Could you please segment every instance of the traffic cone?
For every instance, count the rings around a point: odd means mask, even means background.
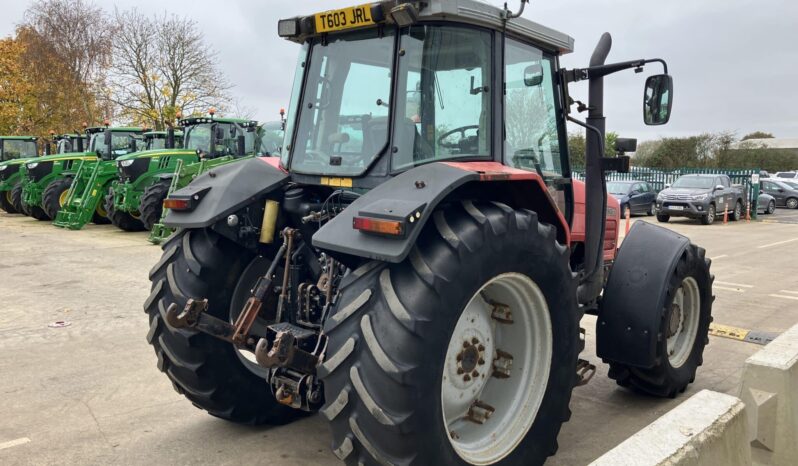
[[[750,202],[747,202],[746,219],[746,223],[750,223],[751,218],[750,215],[750,210],[751,206]]]
[[[627,235],[629,234],[630,226],[630,214],[631,210],[632,209],[628,208],[626,210],[625,220],[626,218],[625,231],[625,235]]]
[[[724,206],[724,210],[723,223],[725,226],[728,222],[728,203],[725,203]]]

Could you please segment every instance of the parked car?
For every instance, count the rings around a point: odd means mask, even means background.
[[[606,184],[608,193],[614,197],[619,202],[622,218],[625,218],[628,209],[631,214],[639,214],[654,215],[656,207],[656,195],[654,191],[647,182],[634,180],[625,180],[623,181],[608,181]]]
[[[798,180],[798,172],[794,171],[789,171],[779,172],[775,173],[774,178],[781,178],[793,180]]]
[[[776,205],[794,209],[798,208],[798,189],[784,181],[773,178],[761,181],[761,189],[766,193],[772,196],[776,199]]]
[[[666,222],[672,217],[685,217],[699,219],[706,225],[713,223],[716,215],[723,214],[726,209],[730,212],[730,220],[741,220],[745,201],[745,191],[741,185],[732,185],[729,176],[720,174],[690,174],[681,176],[670,186],[660,192],[656,199],[657,221]]]
[[[756,209],[757,213],[766,214],[774,214],[776,207],[776,202],[775,197],[768,194],[761,190],[757,202],[757,207]]]
[[[782,179],[778,179],[780,180],[776,180],[789,186],[794,189],[798,189],[798,179],[794,180]]]

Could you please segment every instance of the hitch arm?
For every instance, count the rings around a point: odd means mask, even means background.
[[[207,314],[208,303],[207,299],[199,300],[189,299],[182,311],[177,304],[173,303],[167,308],[166,315],[166,321],[169,326],[176,329],[191,329],[206,333],[212,336],[229,342],[244,349],[254,352],[256,343],[253,338],[247,338],[237,342],[233,338],[236,332],[236,327],[222,320]]]

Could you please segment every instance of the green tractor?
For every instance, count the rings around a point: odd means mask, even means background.
[[[109,223],[108,213],[104,210],[104,203],[100,202],[108,191],[113,180],[116,176],[116,158],[136,151],[137,141],[145,131],[137,127],[117,127],[111,128],[107,127],[89,128],[86,133],[90,135],[89,151],[74,155],[81,155],[80,160],[76,159],[70,172],[49,183],[43,199],[48,214],[55,220],[54,225],[72,229],[79,229],[89,222],[100,224]]]
[[[186,167],[212,160],[232,159],[245,155],[253,155],[258,143],[258,122],[244,119],[224,118],[216,118],[213,109],[208,117],[192,117],[181,119],[179,123],[185,136],[184,148],[167,150],[141,152],[123,157],[117,161],[119,177],[112,188],[113,196],[109,195],[106,201],[106,207],[114,224],[127,231],[138,230],[150,230],[160,219],[162,212],[162,203],[172,183],[175,173]],[[132,216],[136,222],[128,220]]]
[[[36,136],[0,136],[0,207],[8,213],[23,213],[21,201],[21,168],[25,163],[39,155]]]
[[[22,196],[23,206],[29,211],[31,216],[39,220],[54,220],[67,199],[68,192],[79,170],[84,164],[92,165],[98,161],[100,157],[106,157],[109,150],[115,154],[124,153],[129,150],[130,136],[142,133],[141,128],[118,128],[96,127],[86,129],[86,136],[89,141],[87,150],[83,150],[83,138],[70,139],[69,144],[61,138],[59,149],[70,150],[77,147],[77,152],[66,152],[42,157],[25,165],[25,175],[23,179]],[[114,146],[110,150],[104,142],[104,135],[112,133]],[[101,223],[107,223],[104,211],[98,211],[95,219]]]
[[[160,180],[146,188],[141,198],[141,217],[145,227],[151,228],[149,241],[157,245],[175,231],[163,225],[163,217],[166,213],[163,207],[163,203],[169,193],[186,186],[199,175],[213,168],[257,155],[270,155],[276,151],[282,142],[282,122],[269,122],[260,126],[254,121],[225,119],[214,119],[217,129],[213,129],[199,119],[188,119],[181,122],[186,128],[186,148],[196,150],[200,157],[191,164],[181,160],[174,165],[174,170],[167,175],[161,175]],[[243,139],[237,139],[235,150],[231,151],[223,136],[226,130],[231,134],[243,129]],[[215,150],[212,154],[207,148],[210,134],[216,138]]]
[[[171,128],[167,131],[144,132],[144,146],[142,151],[136,151],[116,159],[117,173],[118,179],[112,181],[111,186],[103,200],[108,219],[117,227],[126,231],[140,231],[151,227],[142,221],[140,202],[144,191],[163,176],[172,173],[178,161],[197,161],[197,155],[195,151],[183,149],[183,134]],[[76,224],[75,229],[81,228],[83,224]]]

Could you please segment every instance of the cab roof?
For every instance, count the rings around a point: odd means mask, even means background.
[[[141,133],[144,132],[144,129],[140,127],[109,127],[111,132],[137,132]],[[107,127],[92,127],[86,129],[86,132],[91,134],[100,132],[104,131]]]
[[[148,131],[143,133],[143,136],[146,137],[156,138],[159,137],[165,137],[169,134],[165,131]],[[182,131],[175,131],[174,136],[178,137],[183,135]]]
[[[431,0],[419,1],[397,0],[386,0],[372,4],[372,12],[376,6],[382,7],[382,15],[386,18],[379,22],[388,24],[392,22],[388,13],[394,7],[401,4],[411,4],[415,6],[418,12],[418,22],[435,21],[445,21],[466,23],[501,31],[505,30],[514,35],[529,39],[545,48],[563,54],[572,52],[574,48],[574,39],[563,33],[522,17],[514,18],[505,20],[505,10],[501,8],[476,0]],[[314,15],[325,11],[318,11],[311,15],[296,18],[299,30],[298,34],[287,39],[300,43],[315,35]],[[359,5],[354,1],[351,6]]]
[[[19,140],[30,141],[34,141],[38,140],[38,137],[32,136],[0,136],[0,139],[5,140]]]
[[[180,120],[179,123],[182,126],[192,125],[206,123],[236,123],[245,127],[253,126],[251,127],[257,126],[257,121],[237,118],[204,117],[188,117]]]

